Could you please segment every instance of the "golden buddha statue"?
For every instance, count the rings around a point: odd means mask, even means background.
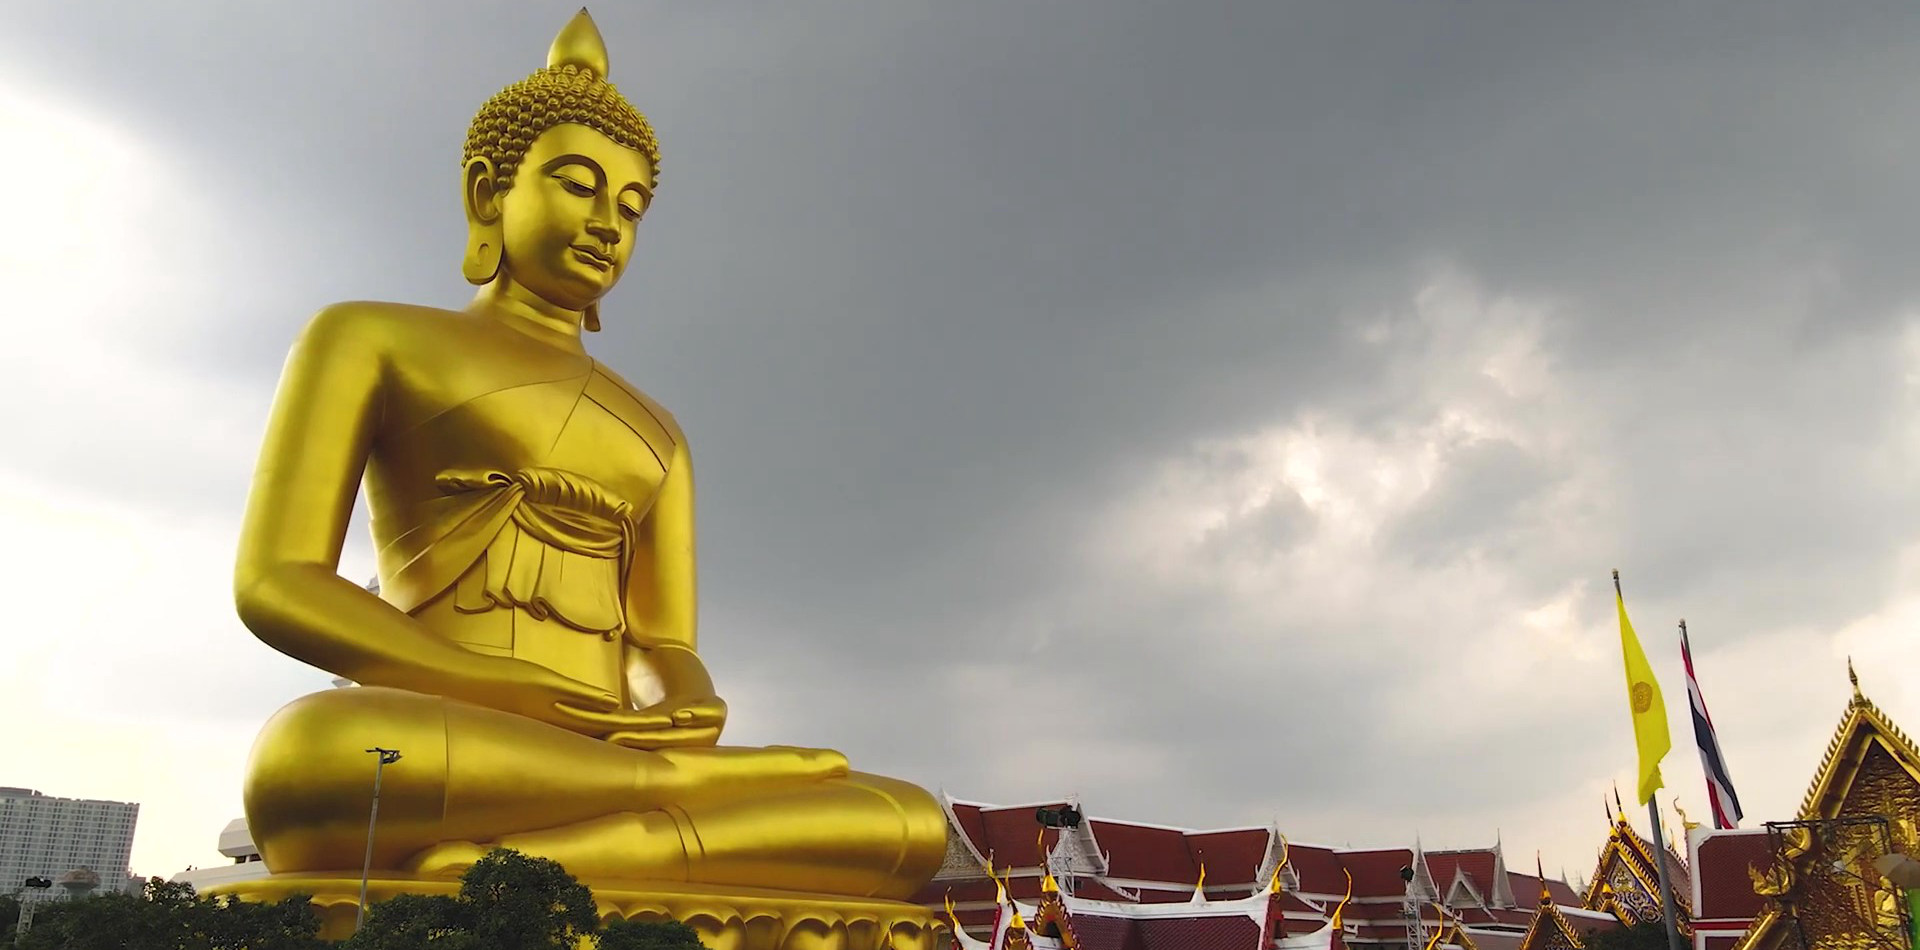
[[[546,67],[487,101],[466,138],[462,192],[470,232],[462,272],[480,290],[462,311],[364,301],[326,307],[301,334],[284,369],[250,498],[236,568],[236,605],[245,624],[272,648],[360,684],[302,697],[264,725],[247,768],[244,810],[271,877],[227,889],[238,894],[315,893],[359,875],[368,850],[380,893],[435,889],[495,846],[553,859],[601,894],[647,895],[661,911],[739,922],[799,907],[869,907],[833,926],[922,919],[903,899],[931,878],[946,853],[945,812],[925,791],[901,781],[851,772],[843,755],[823,749],[717,747],[727,712],[696,650],[693,477],[685,438],[669,412],[585,353],[580,333],[599,329],[599,303],[624,272],[657,181],[658,147],[647,121],[607,81],[607,50],[584,9],[555,39]],[[364,480],[381,578],[377,596],[336,573],[351,510]],[[374,746],[403,751],[383,775],[376,834],[367,844]]]

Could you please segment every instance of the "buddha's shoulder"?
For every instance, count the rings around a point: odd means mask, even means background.
[[[317,312],[309,321],[301,336],[301,345],[306,348],[332,350],[343,348],[360,351],[382,351],[444,336],[448,330],[473,324],[474,318],[466,312],[416,305],[376,301],[349,301],[328,305]]]
[[[632,410],[653,418],[675,444],[685,441],[684,436],[674,416],[654,399],[596,359],[594,365],[595,383],[609,395],[617,397],[603,402],[627,403]]]

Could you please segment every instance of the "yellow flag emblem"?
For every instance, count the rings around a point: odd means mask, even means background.
[[[1617,571],[1614,578],[1627,686],[1639,761],[1638,799],[1641,804],[1646,804],[1663,784],[1659,763],[1670,749],[1671,741],[1665,706],[1657,681],[1630,622],[1620,590]]]

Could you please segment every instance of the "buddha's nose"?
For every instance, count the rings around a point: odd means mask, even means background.
[[[620,230],[603,216],[596,215],[586,222],[586,228],[590,235],[610,245],[619,243],[620,237]]]

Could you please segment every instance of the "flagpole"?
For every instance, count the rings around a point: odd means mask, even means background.
[[[1652,844],[1655,855],[1658,884],[1661,894],[1664,923],[1670,950],[1686,950],[1678,930],[1674,897],[1668,869],[1667,855],[1664,843],[1656,795],[1649,794],[1647,799],[1652,835]],[[1623,603],[1623,598],[1618,569],[1612,571],[1612,578],[1617,600]]]
[[[1662,895],[1663,914],[1670,950],[1685,950],[1677,925],[1675,902],[1668,870],[1668,857],[1664,843],[1656,796],[1648,800],[1649,813],[1652,830],[1652,845],[1656,855],[1658,880]]]

